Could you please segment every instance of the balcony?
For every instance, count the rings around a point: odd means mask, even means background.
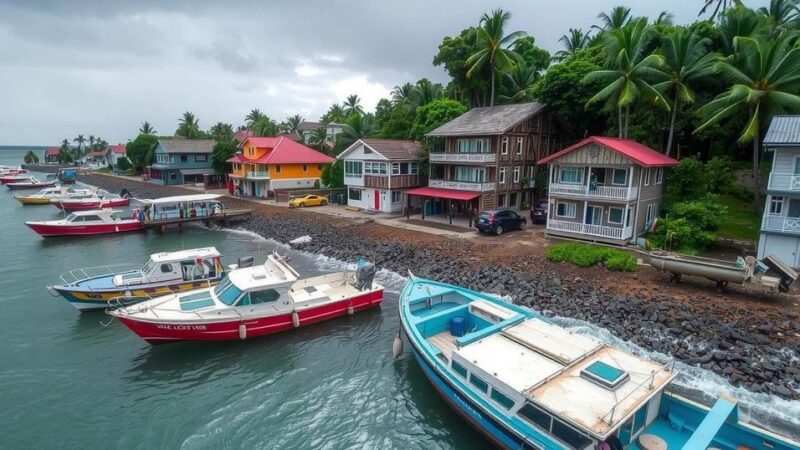
[[[768,188],[768,190],[785,191],[800,191],[800,174],[784,173],[770,173]]]
[[[495,163],[497,160],[497,155],[494,153],[437,153],[431,152],[429,159],[431,163],[461,163],[474,164]]]
[[[610,200],[620,200],[627,201],[636,199],[638,195],[638,187],[596,186],[593,188],[588,185],[580,184],[551,183],[549,186],[549,194],[567,195],[579,197],[603,199]]]
[[[762,230],[767,231],[771,231],[800,234],[800,218],[790,217],[779,215],[765,214],[763,219]]]
[[[452,181],[437,179],[429,179],[429,187],[438,188],[459,190],[481,192],[493,191],[495,188],[495,182],[474,182]]]
[[[595,236],[599,237],[623,240],[632,238],[633,234],[633,229],[631,226],[623,228],[586,224],[578,222],[574,222],[554,220],[547,220],[547,230],[567,232],[585,235]]]
[[[246,175],[247,179],[256,180],[265,180],[270,178],[269,172],[263,171],[248,171]]]

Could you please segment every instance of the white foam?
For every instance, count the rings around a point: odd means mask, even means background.
[[[291,244],[304,244],[308,243],[312,241],[312,237],[308,235],[304,235],[304,236],[299,237],[288,242]]]

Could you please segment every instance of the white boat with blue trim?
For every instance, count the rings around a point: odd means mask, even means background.
[[[709,407],[671,392],[669,388],[676,374],[673,363],[663,364],[638,356],[557,326],[543,316],[495,297],[455,286],[412,276],[402,292],[399,305],[402,328],[412,345],[412,351],[428,379],[455,411],[499,447],[518,449],[575,449],[586,450],[631,449],[636,450],[655,449],[800,450],[800,443],[747,422],[738,417],[738,401],[722,397]],[[399,352],[402,345],[399,340],[394,351]]]

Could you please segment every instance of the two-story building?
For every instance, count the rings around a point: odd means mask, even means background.
[[[678,161],[631,139],[592,136],[540,160],[539,165],[549,165],[548,208],[546,234],[623,245],[646,233],[658,214],[664,195],[664,182],[667,168],[675,166]]]
[[[413,190],[410,194],[426,198],[424,215],[433,215],[445,212],[449,208],[456,208],[461,214],[463,209],[477,211],[503,207],[520,208],[531,201],[533,181],[537,173],[536,161],[560,147],[567,134],[565,129],[543,104],[536,102],[475,108],[430,132],[427,136],[434,139],[434,147],[430,154],[428,189]]]
[[[44,163],[58,163],[58,156],[60,152],[60,147],[46,147],[44,153]]]
[[[394,212],[401,211],[406,202],[405,192],[409,189],[422,185],[424,181],[419,172],[418,160],[423,152],[419,142],[409,140],[361,139],[353,144],[336,157],[344,163],[344,183],[348,189],[348,205],[368,210],[382,212]]]
[[[126,146],[122,144],[118,144],[116,145],[109,145],[106,150],[106,157],[107,163],[115,167],[116,167],[118,162],[120,158],[125,157],[126,153]]]
[[[216,173],[212,165],[212,151],[215,141],[208,139],[160,138],[153,152],[153,162],[148,171],[150,181],[156,184],[169,185],[192,183],[201,183],[205,181],[206,176],[212,176]]]
[[[286,189],[302,189],[313,188],[320,179],[321,172],[325,165],[333,163],[335,159],[297,142],[286,136],[279,137],[249,137],[240,145],[241,150],[237,155],[227,161],[233,164],[230,176],[233,181],[234,189],[242,195],[264,197],[277,190]]]
[[[772,253],[790,266],[796,268],[800,267],[800,116],[774,116],[763,142],[765,150],[774,153],[772,167],[767,186],[767,197],[762,221],[757,255],[760,259]]]
[[[323,128],[325,129],[326,141],[330,147],[333,147],[336,136],[341,133],[344,125],[331,122],[330,123],[314,122],[303,120],[298,126],[297,132],[298,134],[297,138],[302,138],[304,142],[309,142],[312,136],[317,129]]]

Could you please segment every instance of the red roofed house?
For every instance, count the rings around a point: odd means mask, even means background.
[[[60,151],[60,147],[46,147],[44,154],[44,163],[58,163],[58,156]]]
[[[116,145],[109,145],[106,151],[106,159],[109,164],[116,167],[119,158],[125,157],[126,151],[126,146],[122,144],[118,144]]]
[[[538,161],[540,165],[549,165],[548,210],[546,234],[624,245],[644,234],[657,216],[664,194],[665,169],[676,165],[678,161],[633,140],[593,136],[574,144]]]
[[[231,176],[235,187],[243,195],[266,197],[268,192],[283,189],[301,189],[312,188],[319,179],[324,166],[335,162],[333,158],[292,140],[288,137],[248,137],[241,145],[241,152],[227,161],[233,164],[233,172]]]
[[[106,163],[106,150],[95,151],[89,152],[86,156],[87,161],[98,163],[105,165]]]

